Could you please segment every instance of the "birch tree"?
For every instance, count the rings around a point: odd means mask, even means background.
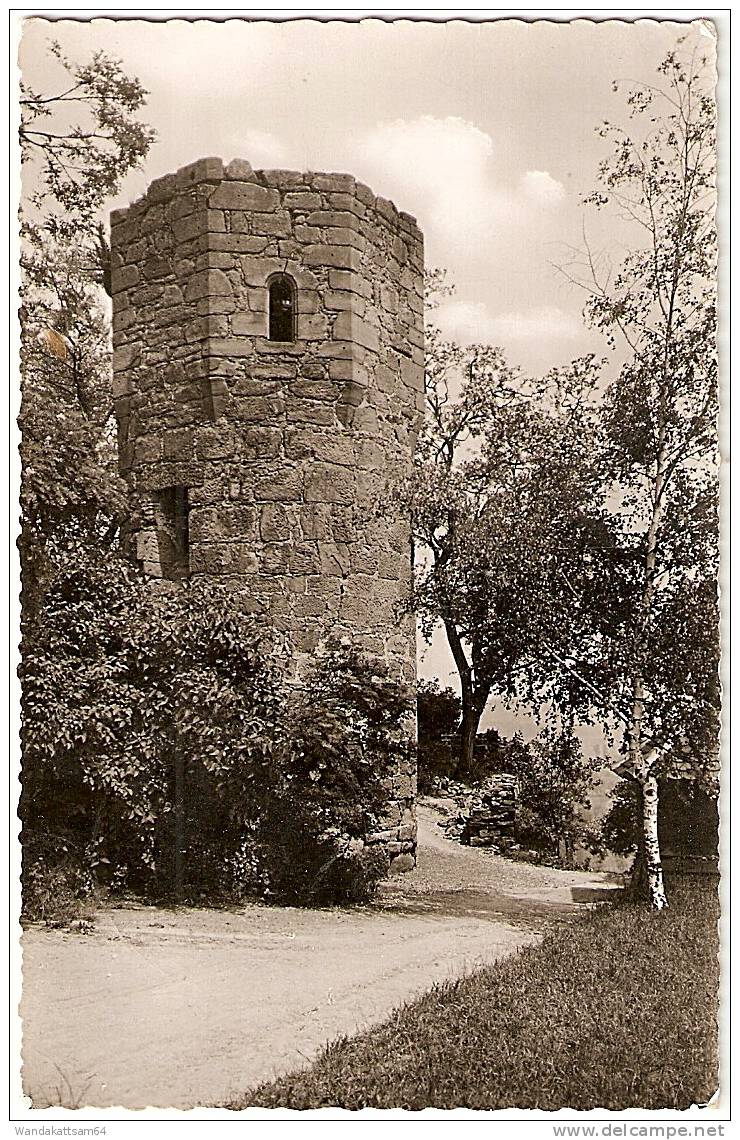
[[[605,123],[599,131],[614,147],[599,169],[599,188],[586,200],[597,209],[616,211],[635,239],[617,269],[587,248],[579,264],[568,267],[569,276],[589,290],[586,315],[624,355],[624,363],[606,393],[603,413],[615,532],[624,557],[622,612],[604,617],[599,644],[612,679],[609,692],[594,685],[595,703],[611,709],[623,724],[629,772],[641,787],[643,841],[651,903],[657,911],[667,906],[658,836],[658,777],[687,759],[697,767],[716,751],[718,701],[717,522],[717,372],[716,343],[715,111],[710,60],[684,39],[659,65],[659,85],[629,89],[626,98],[632,124],[628,130]]]

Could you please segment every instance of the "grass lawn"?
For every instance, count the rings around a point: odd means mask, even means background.
[[[708,1100],[717,1088],[718,904],[714,880],[695,879],[673,884],[668,911],[652,915],[644,906],[624,901],[600,907],[580,921],[547,937],[542,944],[463,979],[432,988],[427,994],[396,1011],[386,1022],[353,1038],[343,1038],[329,1046],[311,1067],[250,1091],[228,1108],[259,1106],[302,1110],[329,1106],[386,1108],[559,1109],[685,1108]]]

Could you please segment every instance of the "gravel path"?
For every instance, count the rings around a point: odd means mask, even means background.
[[[430,809],[420,808],[419,868],[386,883],[373,907],[318,911],[250,906],[231,911],[184,908],[127,907],[100,911],[93,934],[83,935],[32,928],[24,932],[23,1085],[34,1107],[189,1107],[222,1103],[261,1081],[310,1061],[328,1040],[382,1019],[396,1006],[440,980],[454,977],[536,942],[550,923],[568,920],[607,886],[604,877],[516,864],[479,849],[465,848],[444,838]]]

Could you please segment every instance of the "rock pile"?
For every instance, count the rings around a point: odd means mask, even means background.
[[[518,791],[516,777],[507,773],[498,773],[487,778],[474,789],[450,780],[440,780],[434,804],[447,815],[440,825],[444,830],[446,837],[471,846],[484,846],[499,851],[512,851],[518,848],[514,835]]]
[[[517,789],[516,777],[505,772],[488,778],[472,798],[461,840],[472,846],[494,847],[499,850],[508,850],[516,846],[513,833],[515,824]]]

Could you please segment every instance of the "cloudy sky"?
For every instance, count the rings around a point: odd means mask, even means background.
[[[415,216],[425,232],[427,265],[445,267],[457,291],[437,314],[445,330],[463,340],[502,345],[512,362],[536,372],[589,351],[605,352],[603,341],[581,323],[583,296],[554,270],[565,245],[580,245],[585,228],[591,245],[619,257],[627,236],[617,220],[604,218],[581,206],[609,145],[594,130],[604,119],[625,123],[624,99],[612,90],[612,80],[653,82],[657,64],[688,27],[667,21],[533,22],[502,20],[481,23],[365,20],[353,23],[296,20],[289,23],[108,20],[50,22],[28,19],[20,48],[24,79],[34,88],[52,92],[63,79],[46,49],[54,37],[73,60],[85,60],[99,48],[118,57],[150,92],[144,117],[159,133],[143,170],[128,177],[116,206],[142,195],[149,181],[201,156],[246,157],[253,165],[350,172]],[[713,47],[709,31],[694,23],[691,34]],[[431,655],[444,676],[446,666],[436,646]]]
[[[623,100],[612,91],[612,80],[652,81],[658,62],[686,28],[672,22],[524,22],[512,19],[474,24],[462,22],[245,22],[48,21],[27,20],[21,50],[24,77],[35,87],[51,91],[60,75],[46,48],[57,37],[72,60],[86,59],[98,48],[120,57],[150,92],[145,116],[159,135],[143,170],[128,178],[119,205],[141,195],[149,181],[201,156],[247,157],[253,165],[351,172],[418,218],[426,234],[427,264],[446,267],[457,292],[440,314],[440,322],[459,338],[501,344],[513,362],[537,371],[603,345],[598,337],[584,329],[580,316],[583,297],[560,278],[552,263],[562,261],[564,244],[580,244],[584,223],[592,243],[618,250],[620,231],[581,206],[607,145],[594,128],[605,119],[624,119]]]

